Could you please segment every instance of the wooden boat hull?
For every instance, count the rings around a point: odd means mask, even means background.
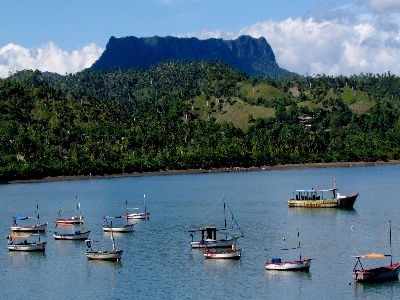
[[[266,270],[287,271],[308,271],[310,267],[313,260],[314,259],[303,259],[305,260],[301,260],[289,262],[273,263],[269,261],[266,262]]]
[[[28,226],[11,226],[11,230],[14,232],[42,232],[46,231],[47,225],[47,223],[42,223],[44,224],[39,224]]]
[[[400,268],[400,263],[395,263],[397,264],[390,265],[383,267],[371,269],[357,270],[353,271],[353,279],[358,282],[372,282],[370,283],[377,282],[381,282],[394,280],[398,279]]]
[[[150,213],[136,213],[138,214],[133,213],[131,214],[127,214],[126,217],[128,219],[149,219],[150,215]]]
[[[130,224],[120,227],[103,227],[103,231],[106,232],[111,232],[122,233],[133,232],[133,230],[134,224]]]
[[[56,240],[84,240],[88,239],[89,235],[91,231],[85,231],[87,232],[73,233],[72,234],[66,233],[62,233],[54,232],[53,236],[55,239]]]
[[[108,251],[87,251],[86,253],[86,257],[90,260],[94,260],[113,261],[117,261],[121,259],[122,254],[123,250],[110,250]]]
[[[233,250],[221,251],[222,252],[216,251],[212,251],[206,250],[204,253],[205,260],[206,259],[226,259],[239,260],[241,257],[241,249],[235,249],[237,250]]]
[[[15,243],[9,244],[8,245],[8,250],[11,251],[15,251],[34,252],[44,252],[47,242],[45,241],[41,241],[43,242],[27,243],[19,243],[13,244]]]
[[[295,207],[318,208],[352,208],[359,194],[355,193],[350,196],[341,196],[333,199],[311,200],[300,200],[292,199],[288,200],[288,206],[291,207]]]
[[[191,247],[194,248],[231,248],[234,242],[234,239],[224,239],[222,240],[213,240],[195,241],[191,242]]]

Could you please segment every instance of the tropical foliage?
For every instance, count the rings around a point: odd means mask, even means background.
[[[369,161],[399,159],[400,153],[400,78],[390,74],[376,75],[369,74],[347,77],[331,77],[251,78],[217,62],[167,62],[145,70],[112,71],[102,72],[87,70],[74,75],[63,76],[35,71],[23,71],[0,81],[0,181],[48,176],[101,174],[154,171],[169,169],[244,167],[293,163],[347,161]]]

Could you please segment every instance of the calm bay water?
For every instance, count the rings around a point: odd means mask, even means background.
[[[400,281],[376,285],[351,284],[351,272],[355,262],[352,256],[369,252],[389,252],[388,219],[392,220],[394,261],[400,260],[400,166],[392,166],[283,170],[252,172],[116,178],[0,185],[0,229],[3,240],[0,244],[0,298],[37,299],[78,299],[98,297],[102,299],[149,298],[192,299],[261,298],[284,299],[349,299],[353,298],[370,299],[400,299]],[[105,247],[111,247],[109,234],[102,234],[102,216],[122,214],[127,199],[130,207],[143,207],[143,192],[147,197],[147,205],[152,217],[149,221],[138,221],[133,234],[115,235],[117,247],[124,250],[121,263],[87,261],[85,255],[86,245],[82,242],[56,241],[51,237],[58,209],[73,210],[76,206],[76,195],[80,199],[82,211],[85,217],[85,228],[92,230],[91,238],[104,241]],[[189,230],[205,225],[223,226],[223,194],[230,205],[245,235],[238,243],[243,250],[241,261],[206,261],[199,250],[191,250]],[[49,222],[48,233],[41,237],[48,240],[46,254],[28,253],[8,253],[6,237],[14,215],[32,215],[37,203],[40,209],[41,220]],[[292,194],[292,190],[300,188],[331,188],[334,175],[340,194],[361,193],[353,210],[321,209],[292,209],[287,207],[287,200]],[[281,253],[278,248],[297,246],[297,227],[301,232],[302,256],[316,258],[309,272],[272,272],[263,269],[266,257],[298,258],[298,251]]]

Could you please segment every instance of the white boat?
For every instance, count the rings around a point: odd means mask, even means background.
[[[281,258],[272,258],[271,260],[267,260],[265,264],[265,266],[266,270],[285,271],[308,271],[310,267],[313,260],[312,258],[302,259],[301,255],[301,251],[298,260],[290,261],[282,261]],[[297,247],[281,249],[282,250],[288,250],[301,249],[300,239],[300,235],[298,231],[298,245]]]
[[[244,235],[235,219],[232,211],[228,203],[224,203],[224,211],[225,209],[225,205],[229,207],[228,208],[231,214],[232,220],[232,224],[233,234],[232,238],[233,242],[231,248],[232,249],[222,250],[217,250],[219,249],[212,250],[208,249],[208,245],[203,254],[206,260],[207,259],[225,259],[238,260],[241,258],[241,254],[242,250],[236,247],[236,242],[239,237],[243,237]],[[241,236],[236,236],[235,234],[237,228],[241,232]]]
[[[115,244],[114,236],[113,235],[113,231],[111,231],[112,249],[110,250],[105,250],[93,251],[91,243],[97,241],[90,240],[86,240],[87,249],[86,253],[86,257],[90,260],[98,260],[113,261],[117,261],[121,260],[121,255],[122,257],[123,250],[120,250],[116,249]]]
[[[226,209],[226,204],[224,200],[224,209],[225,223],[224,221],[225,226],[224,228],[218,229],[215,227],[210,226],[206,227],[202,227],[197,230],[189,230],[191,237],[192,237],[191,246],[192,249],[207,248],[231,248],[234,244],[236,238],[217,239],[217,231],[227,231],[226,224],[227,224],[225,211]],[[197,241],[194,241],[193,233],[201,231],[201,240]]]
[[[65,218],[62,217],[62,214],[69,212],[60,210],[59,211],[57,215],[57,218],[55,222],[57,224],[70,224],[75,225],[83,224],[83,218],[82,214],[80,210],[80,200],[77,205],[77,210],[75,211],[71,211],[74,213],[79,213],[79,215],[75,215]]]
[[[198,230],[192,230],[188,232],[191,232],[192,239],[191,246],[193,249],[200,248],[230,248],[233,246],[234,242],[234,238],[218,239],[217,240],[216,232],[222,230],[226,230],[224,229],[218,229],[215,227],[203,227]],[[193,241],[193,232],[197,232],[200,231],[201,233],[201,240],[199,241]]]
[[[151,213],[147,212],[146,201],[146,194],[144,194],[144,212],[136,213],[128,213],[128,210],[139,210],[139,208],[128,208],[127,205],[127,200],[126,203],[126,219],[149,219]]]
[[[44,252],[47,242],[45,241],[40,241],[40,237],[38,234],[34,235],[23,235],[9,234],[7,237],[8,241],[8,245],[7,246],[9,251],[15,251],[36,252]],[[33,236],[39,236],[39,240],[36,242],[32,242],[27,240]],[[14,239],[24,239],[24,241],[18,243],[14,242]]]
[[[38,210],[38,206],[37,204],[36,214],[38,214],[34,217],[24,216],[17,216],[13,217],[13,224],[10,229],[14,232],[42,232],[46,231],[47,225],[49,223],[40,223],[40,218]],[[37,224],[21,226],[17,225],[17,221],[22,221],[29,220],[32,219],[37,219]]]
[[[236,248],[236,246],[234,242],[231,249],[223,250],[222,251],[216,250],[212,250],[206,249],[203,253],[205,259],[226,259],[239,260],[241,257],[241,251],[243,250]]]
[[[133,232],[133,229],[135,224],[129,223],[122,225],[116,226],[109,223],[108,222],[109,219],[120,219],[124,218],[121,216],[115,217],[111,217],[105,216],[107,217],[104,217],[103,227],[103,231],[106,232],[111,232],[124,233]]]
[[[62,232],[58,232],[56,230],[53,234],[54,239],[57,240],[85,240],[89,238],[89,235],[91,231],[86,231],[76,230],[70,233]]]
[[[290,271],[306,271],[310,269],[311,263],[314,259],[305,259],[293,261],[282,262],[280,258],[274,258],[270,260],[272,261],[267,261],[266,264],[266,270]]]

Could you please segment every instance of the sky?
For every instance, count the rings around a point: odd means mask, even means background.
[[[311,75],[324,74],[336,76],[366,73],[384,73],[389,71],[400,76],[400,0],[334,0],[330,1],[312,0],[248,0],[244,1],[224,0],[21,0],[0,0],[0,77],[5,77],[19,70],[28,69],[36,69],[64,74],[77,72],[92,65],[100,56],[111,36],[119,37],[130,36],[144,37],[157,35],[162,36],[197,37],[202,39],[213,37],[228,39],[234,39],[241,35],[246,34],[255,37],[265,37],[274,51],[278,64],[282,67],[294,72]]]

